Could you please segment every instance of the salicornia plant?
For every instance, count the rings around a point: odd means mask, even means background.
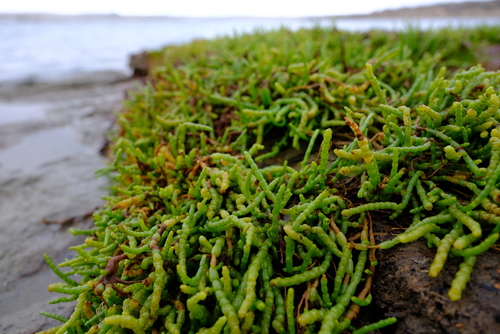
[[[64,273],[47,258],[48,263],[65,283],[52,284],[49,290],[69,295],[53,302],[76,300],[77,306],[69,319],[46,313],[64,323],[43,333],[337,333],[366,333],[394,323],[393,317],[356,329],[350,323],[372,300],[372,283],[377,264],[376,249],[385,249],[424,237],[437,252],[428,274],[436,277],[450,256],[464,259],[448,293],[451,300],[459,300],[478,257],[498,241],[500,229],[500,151],[499,72],[487,72],[480,66],[458,70],[451,75],[443,65],[469,67],[474,60],[474,48],[486,39],[498,38],[498,28],[454,31],[353,34],[330,29],[317,28],[292,32],[284,30],[219,39],[168,48],[151,56],[154,66],[151,82],[125,104],[112,138],[112,163],[104,172],[113,179],[107,204],[94,213],[95,228],[70,232],[88,235],[83,245],[72,247],[78,255],[58,266],[72,268]],[[373,232],[373,219],[385,215],[393,219],[410,216],[413,223],[393,239],[377,244]],[[468,38],[472,49],[459,56],[460,38]]]

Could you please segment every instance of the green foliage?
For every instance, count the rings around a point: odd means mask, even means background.
[[[51,332],[124,333],[129,329],[137,333],[200,333],[285,332],[298,328],[313,333],[340,333],[345,330],[363,333],[395,323],[394,317],[354,330],[350,322],[371,299],[371,283],[377,263],[375,251],[424,237],[439,248],[432,275],[436,276],[449,255],[466,257],[449,292],[453,300],[460,299],[477,256],[491,247],[498,239],[500,208],[495,204],[498,193],[500,132],[495,128],[500,122],[498,107],[499,73],[469,66],[479,61],[479,48],[497,40],[499,27],[471,29],[423,32],[413,28],[400,34],[375,31],[363,34],[320,28],[291,32],[284,29],[172,46],[150,56],[154,67],[150,83],[126,102],[111,140],[112,164],[108,170],[114,184],[106,205],[94,214],[95,228],[88,231],[85,245],[74,247],[79,255],[59,265],[72,267],[72,273],[55,272],[68,284],[51,285],[53,291],[68,294],[79,303],[71,319]],[[413,215],[413,222],[403,234],[376,246],[370,216],[388,213],[392,219],[402,215]],[[299,164],[283,155],[289,150],[297,153]],[[71,274],[80,274],[80,284],[67,277]],[[461,68],[453,73],[447,72],[446,65]],[[317,151],[318,161],[309,158]]]

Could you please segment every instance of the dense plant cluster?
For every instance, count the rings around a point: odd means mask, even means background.
[[[498,39],[498,28],[452,31],[422,32],[414,29],[398,34],[378,32],[355,34],[318,28],[293,32],[285,30],[204,41],[169,47],[150,56],[154,65],[151,82],[125,104],[112,139],[112,163],[103,173],[113,178],[107,205],[94,214],[95,228],[71,232],[88,235],[84,245],[72,247],[79,255],[59,265],[73,270],[64,274],[47,258],[48,263],[65,282],[51,285],[49,290],[70,295],[54,302],[77,300],[74,315],[46,333],[339,333],[364,333],[395,323],[392,317],[357,329],[350,323],[371,301],[372,280],[377,267],[376,251],[425,237],[437,250],[429,274],[436,277],[449,256],[464,258],[448,293],[451,300],[460,299],[478,255],[490,248],[500,237],[500,191],[497,186],[500,175],[499,72],[487,72],[480,66],[468,68],[480,58],[481,47]],[[406,215],[412,222],[404,233],[377,245],[372,230],[372,215],[387,215],[393,220]],[[69,276],[79,274],[79,283]]]

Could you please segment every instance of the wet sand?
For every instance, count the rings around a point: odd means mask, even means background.
[[[68,317],[72,313],[73,303],[48,305],[49,301],[63,296],[48,292],[47,285],[61,281],[44,262],[43,254],[47,253],[57,264],[73,255],[68,247],[80,244],[84,238],[75,237],[68,232],[68,227],[87,228],[92,226],[91,220],[87,219],[63,226],[55,224],[45,225],[42,220],[59,221],[69,218],[85,216],[104,203],[101,197],[106,195],[106,178],[95,179],[95,171],[106,166],[106,159],[100,155],[100,150],[105,143],[106,134],[112,125],[115,111],[119,110],[128,90],[134,89],[138,83],[112,73],[108,73],[71,82],[23,85],[14,87],[0,86],[0,320],[0,333],[31,333],[58,325],[58,321],[39,315],[40,311],[52,312]]]

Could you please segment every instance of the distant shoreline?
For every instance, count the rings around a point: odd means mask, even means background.
[[[492,1],[481,1],[454,3],[438,3],[434,5],[414,7],[405,7],[397,9],[380,11],[368,14],[356,15],[322,16],[288,17],[255,17],[251,16],[237,17],[196,17],[164,16],[123,16],[116,14],[93,14],[71,15],[64,15],[45,13],[0,13],[0,19],[5,20],[34,20],[38,21],[51,20],[108,20],[112,19],[121,20],[182,20],[211,19],[215,20],[238,19],[309,19],[313,20],[328,19],[367,19],[371,18],[384,19],[426,18],[482,18],[500,18],[500,0],[494,0]]]
[[[455,17],[468,18],[466,17],[477,18],[483,17],[485,18],[500,17],[500,0],[494,0],[492,1],[482,1],[454,3],[453,4],[441,2],[434,5],[414,7],[408,7],[392,10],[388,10],[376,12],[366,15],[353,15],[347,17],[351,18],[383,18],[387,19],[394,18],[440,18]]]

